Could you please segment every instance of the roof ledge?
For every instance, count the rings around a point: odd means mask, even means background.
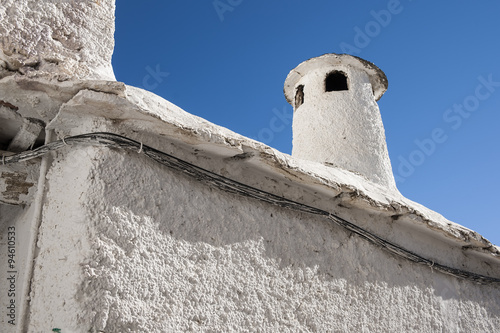
[[[500,260],[500,249],[476,232],[448,220],[441,215],[404,197],[396,190],[391,190],[369,181],[361,176],[342,169],[329,167],[320,163],[296,159],[287,154],[282,153],[264,144],[243,136],[188,113],[175,105],[152,93],[132,86],[126,86],[121,94],[85,89],[81,90],[70,100],[63,104],[58,114],[50,123],[47,128],[68,133],[72,135],[81,134],[87,129],[79,125],[85,117],[102,119],[106,124],[106,131],[127,132],[127,136],[150,145],[159,150],[165,151],[165,140],[171,142],[180,149],[172,154],[198,164],[203,160],[198,157],[205,154],[205,165],[199,166],[216,171],[220,169],[221,162],[225,163],[229,160],[243,167],[252,168],[262,173],[267,173],[282,182],[314,192],[319,196],[337,200],[356,208],[372,211],[402,221],[406,219],[435,235],[440,235],[466,249],[488,254]],[[332,200],[325,200],[321,209],[332,209]],[[248,178],[234,180],[249,182]],[[319,201],[305,203],[312,205]],[[274,193],[281,196],[285,193]]]

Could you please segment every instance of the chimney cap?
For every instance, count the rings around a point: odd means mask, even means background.
[[[337,65],[341,64],[359,69],[365,71],[368,75],[373,91],[375,99],[379,100],[388,88],[388,81],[385,73],[372,63],[361,58],[347,54],[341,54],[329,53],[321,56],[312,58],[303,62],[290,72],[285,80],[284,91],[285,96],[288,103],[292,104],[295,96],[295,87],[298,82],[306,73],[318,68],[331,65]]]

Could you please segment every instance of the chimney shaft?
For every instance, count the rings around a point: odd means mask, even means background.
[[[291,71],[286,79],[284,91],[287,101],[294,107],[293,128],[293,145],[292,156],[303,159],[312,160],[360,174],[371,181],[386,187],[396,189],[385,138],[385,133],[377,101],[387,89],[387,80],[385,74],[373,64],[360,58],[344,54],[325,54],[325,55],[307,60]]]

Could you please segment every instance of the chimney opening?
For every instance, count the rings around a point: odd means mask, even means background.
[[[295,99],[295,109],[296,109],[304,103],[304,85],[299,85],[296,90]]]
[[[344,72],[338,71],[334,71],[330,73],[329,73],[325,79],[325,90],[326,92],[335,91],[339,91],[348,90],[347,77],[347,76]]]

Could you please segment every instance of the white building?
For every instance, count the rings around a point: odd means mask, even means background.
[[[19,0],[0,4],[0,144],[3,150],[0,168],[0,332],[224,332],[228,331],[305,332],[492,332],[500,330],[500,251],[483,237],[402,196],[394,185],[376,101],[386,89],[383,73],[369,62],[344,55],[327,55],[304,62],[285,81],[285,95],[295,108],[293,157],[193,116],[155,94],[114,81],[111,66],[114,0],[100,1],[101,10],[87,10],[93,2],[74,2],[77,20],[65,22],[67,6],[47,0]],[[55,36],[63,20],[67,30],[73,31],[71,42],[85,57],[51,47],[50,40],[22,33],[34,28],[23,24],[52,16]],[[325,135],[323,147],[305,134],[317,119],[302,119],[299,112],[330,112],[343,123],[331,136]],[[344,73],[348,90],[326,88],[325,81],[335,71]],[[106,35],[81,28],[78,22],[91,19],[108,28]],[[11,15],[13,6],[32,20],[20,20]],[[344,143],[338,129],[351,126]],[[368,136],[376,148],[361,147]],[[95,52],[87,53],[77,45],[88,44]],[[333,107],[327,100],[339,101],[347,107]],[[333,158],[338,152],[337,147],[350,159]],[[373,127],[367,129],[362,119],[372,119]],[[301,66],[308,70],[295,77]],[[356,117],[342,116],[347,110]],[[31,41],[16,36],[33,36]]]

